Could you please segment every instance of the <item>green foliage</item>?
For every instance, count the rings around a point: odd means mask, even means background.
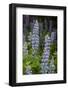
[[[42,35],[42,37],[45,37],[48,33],[48,31],[47,30],[43,30]]]
[[[57,53],[54,53],[54,63],[56,68],[55,69],[56,74],[57,72]]]
[[[56,53],[57,48],[57,44],[56,43],[52,43],[50,47],[50,55],[54,55],[55,51]]]
[[[32,54],[32,48],[31,43],[28,43],[27,49],[28,47],[28,53],[31,54]]]
[[[36,74],[40,73],[40,57],[41,56],[37,55],[33,57],[33,60],[31,66],[33,75],[34,74]]]
[[[26,67],[29,65],[31,66],[32,72],[34,74],[38,74],[40,71],[40,64],[41,56],[37,54],[33,56],[32,53],[32,51],[34,50],[30,49],[30,53],[28,53],[28,55],[23,57],[23,73],[25,74]]]
[[[27,42],[29,42],[28,38],[29,34],[31,31],[30,27],[29,26],[25,29],[27,29],[24,34],[25,34],[25,38]]]
[[[30,31],[31,33],[31,29],[30,26],[27,27],[29,33]]]
[[[32,63],[32,55],[26,55],[28,56],[24,56],[23,59],[23,73],[25,74],[26,67]]]
[[[50,61],[52,58],[53,56],[54,58],[54,64],[56,68],[55,69],[56,74],[57,72],[57,44],[55,42],[51,44],[50,51],[49,62],[47,63],[50,63]]]

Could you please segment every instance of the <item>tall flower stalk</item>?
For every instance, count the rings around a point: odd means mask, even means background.
[[[47,35],[45,36],[44,49],[41,62],[41,73],[48,73],[49,69],[48,63],[50,52],[51,39],[50,39],[49,35]]]
[[[33,27],[32,34],[32,45],[33,53],[32,51],[33,56],[37,51],[39,46],[39,25],[37,20],[36,20]]]

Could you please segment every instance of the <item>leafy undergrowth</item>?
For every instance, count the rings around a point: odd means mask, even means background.
[[[29,65],[30,66],[31,66],[32,73],[35,74],[39,74],[40,72],[40,68],[41,70],[40,66],[41,56],[37,54],[33,56],[30,52],[27,56],[24,56],[23,61],[23,74],[25,74],[26,67]]]

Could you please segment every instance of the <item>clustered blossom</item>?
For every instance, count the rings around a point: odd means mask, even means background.
[[[48,62],[50,54],[50,46],[54,40],[55,38],[56,33],[54,31],[53,33],[52,31],[51,36],[46,35],[45,37],[44,48],[41,62],[41,72],[42,74],[47,73],[54,73],[55,67],[54,63],[54,59],[52,55],[52,59],[51,59],[49,64]]]
[[[37,19],[34,24],[34,26],[32,32],[32,49],[37,50],[39,45],[39,25]]]
[[[41,62],[41,66],[42,70],[41,68],[41,73],[48,73],[49,68],[48,63],[50,52],[50,48],[51,40],[49,36],[47,35],[45,36],[44,49]]]
[[[23,44],[24,42],[23,47],[23,51],[24,55],[28,55],[27,43],[25,40],[25,36],[23,36]]]
[[[56,32],[52,32],[51,35],[51,41],[54,42],[52,41],[56,40]]]
[[[35,54],[38,48],[39,45],[39,25],[37,20],[35,22],[32,30],[32,35],[31,32],[30,33],[28,37],[29,41],[31,41],[32,42],[32,48],[34,50],[32,53],[34,55]],[[26,67],[26,74],[32,74],[31,66],[28,66]],[[32,38],[32,40],[31,39]],[[35,51],[35,52],[34,51]]]

